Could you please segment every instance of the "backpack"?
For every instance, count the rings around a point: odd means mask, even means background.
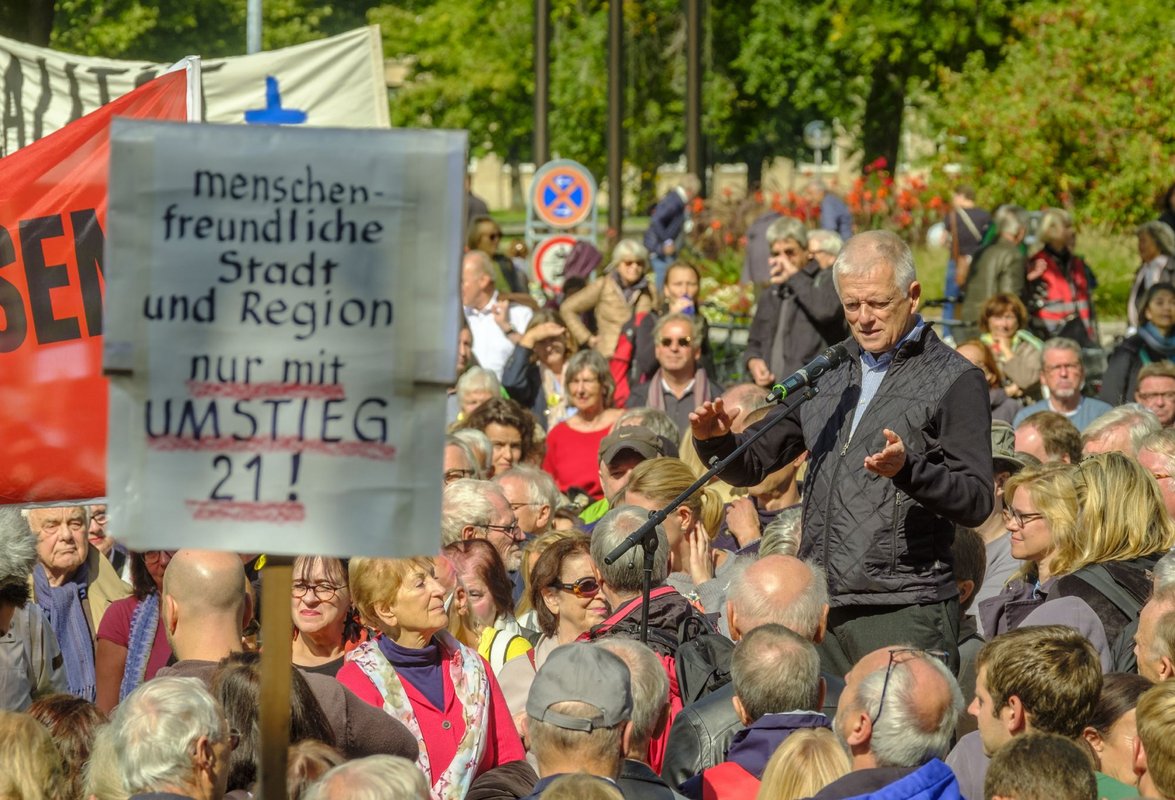
[[[648,646],[661,655],[669,658],[673,664],[673,674],[683,706],[691,704],[730,682],[731,678],[730,665],[734,644],[730,639],[718,633],[715,623],[707,616],[692,608],[690,614],[680,623],[674,635],[652,627],[648,628]],[[639,622],[634,619],[625,619],[615,625],[611,631],[639,640]],[[652,592],[651,600],[664,593],[675,591],[667,586]]]
[[[602,253],[590,242],[583,239],[578,239],[564,261],[562,275],[564,281],[568,278],[580,278],[587,279],[596,269],[602,261]]]
[[[649,312],[636,312],[624,326],[621,331],[616,348],[609,360],[609,369],[614,381],[613,405],[618,408],[623,408],[630,395],[634,369],[636,333],[641,323]]]

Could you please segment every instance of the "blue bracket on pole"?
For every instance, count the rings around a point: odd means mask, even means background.
[[[273,76],[266,76],[266,108],[245,110],[245,121],[249,124],[300,124],[306,122],[308,116],[306,111],[282,108],[280,91],[277,79]]]

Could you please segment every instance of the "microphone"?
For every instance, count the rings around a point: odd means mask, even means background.
[[[819,377],[836,367],[848,358],[848,352],[842,344],[834,344],[801,368],[780,383],[775,384],[767,398],[767,402],[772,403],[779,402],[798,390],[811,385]]]

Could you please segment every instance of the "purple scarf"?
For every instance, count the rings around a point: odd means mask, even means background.
[[[59,643],[64,659],[69,693],[93,703],[96,695],[96,684],[93,640],[83,604],[87,596],[89,582],[88,563],[83,563],[72,578],[58,587],[50,586],[44,567],[38,563],[34,569],[34,586],[37,603],[45,613]]]

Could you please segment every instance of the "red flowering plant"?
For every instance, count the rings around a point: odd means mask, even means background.
[[[865,166],[862,173],[854,182],[844,198],[854,217],[856,230],[869,230],[884,229],[893,231],[910,243],[923,241],[928,228],[943,217],[948,206],[947,197],[950,191],[944,186],[931,187],[925,179],[917,175],[909,175],[896,182],[888,170],[886,159],[881,156]]]

